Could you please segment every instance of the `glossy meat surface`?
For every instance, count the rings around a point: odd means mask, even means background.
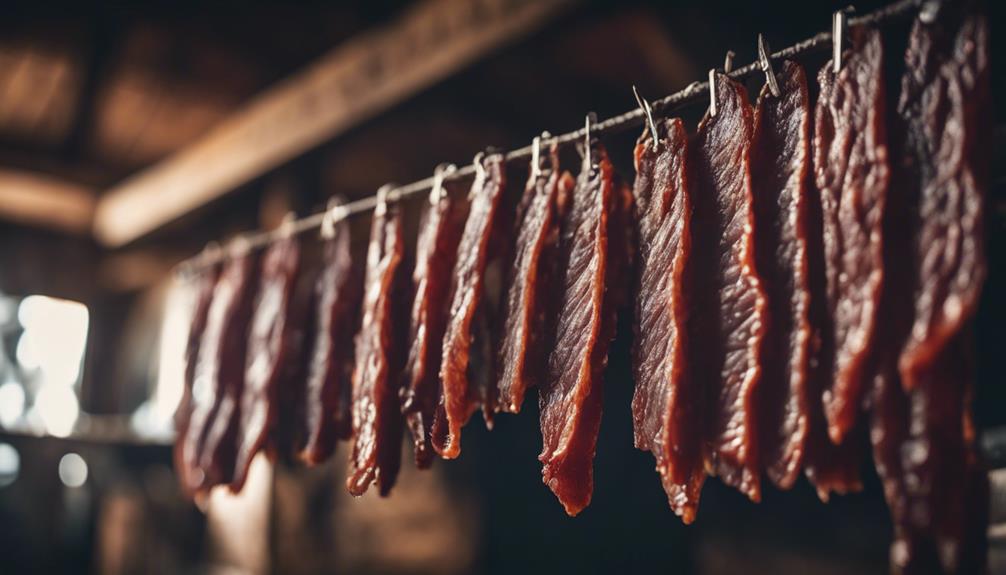
[[[764,292],[755,268],[754,218],[750,173],[750,149],[753,126],[752,111],[743,86],[721,74],[716,79],[718,115],[704,117],[690,143],[689,167],[693,188],[693,245],[694,295],[689,330],[696,349],[694,376],[706,395],[706,448],[707,468],[727,484],[737,488],[754,500],[760,499],[760,470],[757,448],[756,391],[761,378],[760,356],[768,312]]]
[[[890,271],[883,301],[890,318],[881,328],[882,338],[871,420],[874,459],[896,529],[891,556],[894,569],[904,573],[952,572],[983,573],[985,558],[988,494],[987,478],[977,453],[971,407],[974,372],[970,355],[969,326],[984,275],[981,228],[985,165],[983,110],[988,105],[984,20],[955,6],[945,9],[934,23],[915,22],[910,38],[897,120],[902,140],[898,184],[892,191],[892,211],[885,221],[885,265]]]
[[[815,181],[821,197],[827,301],[829,308],[829,340],[834,346],[830,379],[823,392],[830,437],[839,444],[856,423],[867,381],[869,354],[874,338],[883,278],[882,223],[888,187],[889,172],[885,118],[885,97],[881,35],[877,30],[853,29],[852,48],[844,54],[840,72],[836,75],[829,61],[818,74],[820,91],[815,118],[814,153]]]
[[[543,480],[556,495],[569,515],[575,515],[589,504],[593,487],[593,461],[602,408],[602,375],[606,365],[608,348],[615,326],[612,278],[609,266],[611,221],[623,216],[612,212],[622,207],[612,165],[603,147],[594,143],[591,152],[593,167],[585,158],[573,192],[568,213],[563,223],[559,247],[560,277],[554,304],[558,306],[555,335],[548,360],[548,376],[540,385],[540,422],[544,446],[538,459],[543,463]],[[623,234],[621,227],[614,233]]]
[[[301,249],[296,237],[287,237],[271,245],[262,256],[261,270],[248,337],[245,374],[241,398],[237,433],[235,467],[231,488],[235,493],[243,486],[252,459],[262,446],[276,419],[277,405],[277,388],[283,375],[290,369],[288,363],[299,359],[293,346],[306,317],[291,310],[294,289],[300,269]]]
[[[791,61],[785,61],[775,69],[781,96],[774,96],[767,85],[761,91],[755,109],[752,151],[752,187],[758,231],[756,238],[757,267],[768,298],[770,325],[764,342],[760,393],[762,464],[769,478],[778,486],[785,489],[791,488],[801,470],[808,431],[808,383],[813,335],[810,314],[811,287],[809,283],[807,201],[809,178],[811,173],[810,140],[811,111],[806,76],[801,66]]]
[[[899,370],[906,389],[914,388],[930,366],[976,311],[986,270],[983,242],[984,198],[988,175],[989,118],[990,114],[987,25],[983,16],[969,14],[956,30],[952,27],[917,23],[911,35],[898,110],[907,132],[906,149],[907,164],[918,176],[918,222],[913,239],[916,282],[914,286],[914,321],[899,361]]]
[[[189,469],[197,465],[200,472],[193,472],[190,476],[197,481],[189,487],[196,491],[232,481],[236,444],[236,434],[244,379],[248,329],[257,282],[258,255],[247,253],[236,256],[226,264],[215,287],[207,321],[196,364],[193,385],[194,408],[186,439],[191,445],[185,450],[195,458],[188,463]]]
[[[694,519],[705,474],[702,462],[701,439],[703,435],[701,390],[696,388],[688,367],[686,280],[692,246],[690,225],[692,210],[687,167],[688,139],[683,123],[676,119],[660,123],[656,150],[648,129],[640,138],[635,147],[636,178],[633,189],[638,248],[633,354],[633,373],[636,384],[632,404],[635,446],[639,449],[652,451],[671,507],[688,524]]]
[[[470,378],[470,373],[478,373],[477,369],[470,369],[471,360],[476,353],[482,361],[482,349],[472,346],[485,319],[483,299],[485,273],[490,254],[499,205],[505,186],[505,167],[502,155],[492,155],[485,158],[477,171],[469,196],[471,203],[469,212],[458,248],[458,255],[451,278],[451,304],[443,345],[440,372],[442,387],[442,397],[435,416],[433,435],[433,445],[438,454],[447,459],[456,458],[460,453],[460,429],[482,404],[484,388]]]
[[[450,279],[457,257],[459,244],[467,213],[467,202],[455,192],[442,185],[433,191],[422,222],[417,242],[416,264],[412,276],[414,298],[411,313],[409,353],[404,373],[405,381],[402,391],[402,410],[413,439],[416,465],[421,468],[430,467],[434,453],[431,444],[431,438],[434,415],[441,395],[440,370],[443,342],[449,311]]]
[[[548,291],[554,288],[555,272],[554,267],[559,231],[561,196],[568,196],[572,189],[573,181],[568,173],[561,172],[557,146],[553,146],[542,166],[532,167],[517,213],[513,260],[506,287],[503,315],[503,328],[498,377],[500,407],[503,412],[519,413],[527,389],[538,385],[545,372],[547,355],[543,340],[550,318],[555,312],[548,307]]]
[[[315,328],[304,388],[304,418],[302,425],[303,443],[299,458],[311,464],[319,463],[331,456],[339,440],[349,439],[352,431],[351,398],[354,345],[353,339],[359,324],[359,310],[362,293],[362,267],[354,260],[352,236],[349,222],[343,221],[335,224],[332,236],[323,241],[322,266],[314,287],[314,300]]]
[[[404,256],[403,219],[397,205],[384,206],[380,204],[374,214],[367,256],[361,327],[356,339],[352,395],[353,446],[347,488],[352,495],[361,496],[375,481],[382,496],[388,494],[395,481],[400,465],[401,451],[402,419],[399,402],[399,387],[403,363],[405,322],[397,314],[402,311],[402,263]]]

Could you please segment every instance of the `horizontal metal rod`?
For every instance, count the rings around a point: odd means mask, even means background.
[[[240,236],[243,249],[260,249],[290,234],[301,234],[320,228],[328,211],[322,211],[288,223],[274,230],[251,232]],[[918,11],[924,0],[901,0],[859,17],[849,17],[846,24],[851,27],[875,25],[897,17]],[[679,91],[650,103],[654,114],[667,115],[670,111],[707,95],[709,87],[708,81],[693,83]],[[643,124],[644,114],[642,109],[638,108],[590,125],[591,136],[603,136],[618,133]],[[772,53],[769,58],[774,61],[790,58],[831,46],[832,32],[822,32],[799,43]],[[182,273],[223,261],[232,251],[216,249],[205,251],[181,263],[179,269]],[[435,179],[431,176],[390,190],[388,194],[388,201],[401,201],[431,189]],[[371,211],[377,206],[377,194],[339,205],[339,219]],[[561,146],[576,142],[585,137],[585,127],[580,129],[541,140],[541,147],[557,144]],[[734,79],[745,78],[753,74],[762,73],[761,64],[757,61],[731,71],[727,74]],[[506,152],[504,156],[506,162],[532,157],[533,145]],[[475,170],[473,164],[467,164],[445,178],[451,180],[472,176]]]

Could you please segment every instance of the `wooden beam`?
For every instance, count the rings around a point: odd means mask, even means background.
[[[49,228],[72,233],[88,234],[91,230],[96,201],[96,190],[40,174],[10,169],[0,168],[0,217],[23,224]]]
[[[199,141],[115,187],[101,197],[95,217],[94,234],[106,246],[122,246],[232,190],[392,106],[452,74],[496,48],[537,28],[575,0],[431,0],[420,4],[384,28],[351,39],[303,71],[258,96],[245,107],[232,114]]]

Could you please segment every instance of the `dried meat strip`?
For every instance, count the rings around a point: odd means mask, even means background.
[[[762,464],[769,478],[782,489],[789,489],[800,474],[806,445],[809,406],[808,389],[813,332],[810,316],[811,291],[808,264],[807,196],[811,171],[810,140],[811,111],[806,76],[801,66],[790,60],[777,67],[776,76],[780,94],[775,97],[767,85],[761,91],[755,109],[751,167],[753,192],[758,233],[756,237],[757,268],[767,295],[771,325],[764,342],[759,402],[761,406],[760,439]]]
[[[353,240],[351,226],[347,220],[332,223],[326,234],[322,251],[322,266],[314,287],[315,328],[313,346],[308,364],[304,394],[303,444],[299,451],[300,458],[310,464],[318,464],[332,455],[339,440],[349,439],[352,432],[351,398],[354,346],[353,340],[359,321],[359,307],[362,294],[362,268],[353,255]]]
[[[255,300],[248,339],[244,380],[240,401],[234,473],[230,488],[237,493],[244,484],[252,459],[262,447],[276,420],[277,408],[277,389],[283,376],[290,371],[289,362],[298,360],[296,345],[306,317],[292,307],[294,289],[301,266],[301,248],[297,237],[287,236],[272,244],[262,256],[261,272]]]
[[[885,264],[890,271],[882,302],[892,318],[881,327],[884,344],[875,381],[872,421],[874,458],[894,521],[896,538],[891,554],[893,567],[903,573],[984,571],[987,515],[987,480],[975,447],[970,408],[973,375],[967,333],[985,272],[981,225],[987,158],[981,144],[988,104],[987,33],[984,18],[953,5],[929,23],[917,20],[910,36],[898,110],[899,132],[905,136],[897,184],[892,191],[892,209],[885,221]]]
[[[833,442],[840,443],[856,423],[866,385],[870,351],[874,338],[883,279],[882,226],[889,180],[889,172],[885,118],[885,98],[882,43],[880,31],[858,28],[851,32],[853,48],[843,56],[841,69],[836,75],[830,62],[818,74],[820,94],[816,109],[814,144],[815,181],[821,196],[827,299],[829,310],[829,344],[834,346],[829,384],[822,390],[829,434]]]
[[[513,263],[507,283],[507,294],[504,305],[503,337],[500,352],[498,384],[501,410],[513,413],[519,412],[527,389],[538,385],[546,367],[547,349],[542,342],[552,310],[548,304],[549,291],[555,279],[555,254],[558,244],[561,200],[571,192],[574,181],[567,172],[561,172],[557,146],[553,145],[547,157],[542,158],[538,166],[531,165],[530,174],[517,213]]]
[[[191,490],[204,490],[216,485],[230,482],[233,477],[237,421],[244,378],[248,330],[257,282],[258,255],[245,251],[227,262],[214,289],[208,317],[195,368],[193,386],[194,407],[186,437],[186,468],[193,481],[190,485]]]
[[[724,75],[717,75],[715,81],[718,114],[704,117],[690,145],[689,167],[693,187],[693,310],[690,320],[690,337],[696,351],[694,374],[698,386],[706,391],[707,427],[705,432],[707,468],[727,484],[737,488],[757,502],[760,498],[760,473],[757,446],[756,392],[761,378],[760,358],[768,311],[765,295],[756,271],[754,237],[755,227],[750,171],[750,150],[753,127],[752,111],[743,86]]]
[[[570,200],[567,216],[563,221],[559,247],[558,313],[553,344],[548,361],[548,376],[540,385],[540,421],[543,438],[543,449],[538,459],[543,463],[543,480],[556,495],[569,515],[575,515],[590,503],[593,486],[593,461],[602,408],[602,378],[607,360],[608,348],[615,331],[616,302],[613,296],[621,292],[619,268],[624,262],[625,218],[621,187],[615,178],[614,169],[603,147],[595,141],[584,161]]]
[[[705,475],[702,462],[701,439],[703,435],[702,396],[689,372],[687,332],[688,307],[685,298],[685,285],[692,246],[690,225],[692,210],[687,167],[688,139],[682,120],[674,119],[660,123],[658,140],[655,145],[648,129],[636,144],[634,157],[636,173],[634,188],[638,250],[637,281],[635,299],[635,338],[633,344],[633,369],[636,385],[632,403],[635,447],[652,451],[671,507],[688,524],[694,520]]]
[[[458,255],[458,248],[467,215],[467,200],[458,197],[441,179],[431,191],[430,201],[421,224],[417,244],[416,262],[412,276],[414,297],[411,316],[410,349],[404,373],[405,381],[402,390],[402,410],[413,439],[416,465],[420,468],[430,467],[434,453],[431,443],[434,416],[441,394],[440,369],[444,337],[449,313],[450,280]]]
[[[983,15],[968,15],[954,35],[945,19],[931,25],[917,22],[911,35],[898,110],[907,130],[906,159],[909,169],[918,174],[917,222],[912,245],[916,282],[914,286],[914,322],[899,361],[899,370],[906,389],[913,389],[932,363],[975,313],[986,271],[983,241],[984,197],[988,174],[987,123],[990,116],[987,27]]]
[[[176,468],[180,476],[183,488],[187,489],[192,483],[187,474],[189,470],[185,465],[186,457],[186,443],[187,432],[193,409],[192,388],[197,360],[201,343],[207,322],[210,305],[220,269],[218,265],[211,265],[195,271],[183,278],[176,285],[166,315],[179,314],[180,320],[184,322],[178,334],[184,341],[178,372],[182,379],[180,383],[183,393],[175,415],[176,434],[177,438],[174,454]],[[163,358],[161,362],[168,362],[169,358]]]
[[[381,496],[387,495],[394,483],[400,466],[402,423],[398,393],[404,359],[404,335],[406,328],[399,313],[404,299],[402,266],[405,253],[402,217],[398,205],[388,205],[382,196],[374,214],[367,256],[367,264],[361,326],[356,341],[352,396],[353,447],[351,460],[352,470],[347,480],[347,489],[355,496],[361,496],[372,483],[376,482]]]
[[[458,248],[458,256],[452,273],[450,314],[444,338],[440,371],[442,386],[442,397],[436,413],[432,438],[434,449],[444,458],[456,458],[460,453],[460,429],[486,400],[485,394],[487,389],[470,378],[474,355],[482,356],[481,346],[474,344],[480,325],[486,319],[483,298],[485,272],[494,243],[494,233],[499,234],[496,222],[506,181],[504,157],[498,153],[475,159],[476,173],[469,196],[471,203],[469,212]],[[478,357],[476,362],[486,366],[489,357]],[[492,375],[483,368],[481,376]]]

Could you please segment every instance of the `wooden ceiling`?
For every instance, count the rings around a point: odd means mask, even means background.
[[[198,137],[255,94],[351,36],[392,16],[407,2],[382,0],[369,2],[307,3],[254,3],[198,6],[184,3],[105,7],[67,5],[65,10],[54,11],[47,3],[16,5],[5,11],[0,27],[0,161],[7,167],[38,170],[101,190],[141,168],[162,159]]]

